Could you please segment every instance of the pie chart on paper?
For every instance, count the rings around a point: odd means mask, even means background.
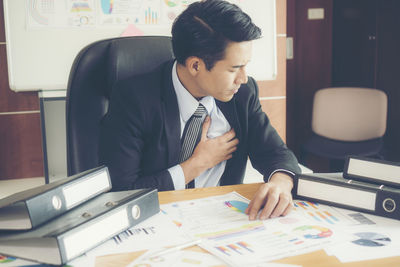
[[[244,213],[247,207],[248,207],[248,203],[241,201],[233,200],[229,200],[231,201],[225,201],[225,205],[230,208],[234,210],[239,212]]]
[[[351,242],[353,243],[361,246],[374,247],[378,247],[385,246],[391,243],[391,239],[388,237],[384,235],[378,233],[370,232],[361,232],[355,234],[355,235],[360,238]]]

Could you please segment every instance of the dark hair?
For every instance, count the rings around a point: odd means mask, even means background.
[[[172,28],[172,43],[173,49],[177,62],[184,65],[187,58],[191,56],[195,56],[201,58],[205,63],[208,70],[212,69],[216,61],[222,60],[225,55],[225,49],[230,42],[241,42],[254,40],[260,38],[261,34],[260,28],[256,26],[248,15],[241,10],[238,6],[222,0],[205,0],[193,3],[175,19]]]

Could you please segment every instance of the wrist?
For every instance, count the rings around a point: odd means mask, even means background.
[[[190,158],[180,164],[184,174],[186,184],[187,183],[188,183],[200,175],[206,168],[203,167],[195,158],[191,157]]]
[[[282,172],[278,172],[274,174],[271,177],[269,182],[271,183],[278,184],[282,187],[286,187],[289,191],[291,191],[294,185],[293,180],[293,178],[288,174]]]

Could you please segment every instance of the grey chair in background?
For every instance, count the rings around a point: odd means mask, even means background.
[[[348,87],[322,88],[315,93],[312,110],[312,136],[303,144],[300,159],[305,165],[307,154],[313,154],[333,161],[337,160],[341,163],[347,156],[354,155],[369,157],[382,158],[383,142],[383,137],[386,131],[388,98],[386,94],[381,90],[368,88]],[[341,171],[339,168],[331,171]]]

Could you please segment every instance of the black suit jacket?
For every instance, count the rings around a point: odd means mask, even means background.
[[[180,135],[181,130],[179,109],[176,96],[172,82],[172,72],[173,60],[163,64],[154,71],[150,73],[126,79],[117,83],[112,93],[108,112],[102,122],[100,140],[100,163],[108,166],[112,181],[113,190],[125,190],[139,188],[158,188],[158,190],[174,190],[173,181],[167,169],[178,164],[181,146]],[[295,156],[286,146],[270,123],[259,102],[258,89],[255,79],[249,78],[248,83],[241,86],[237,94],[228,102],[215,101],[217,105],[235,131],[239,144],[231,159],[227,161],[226,167],[220,181],[221,185],[237,184],[242,183],[248,155],[254,167],[267,178],[274,170],[285,169],[295,173],[300,172]]]

